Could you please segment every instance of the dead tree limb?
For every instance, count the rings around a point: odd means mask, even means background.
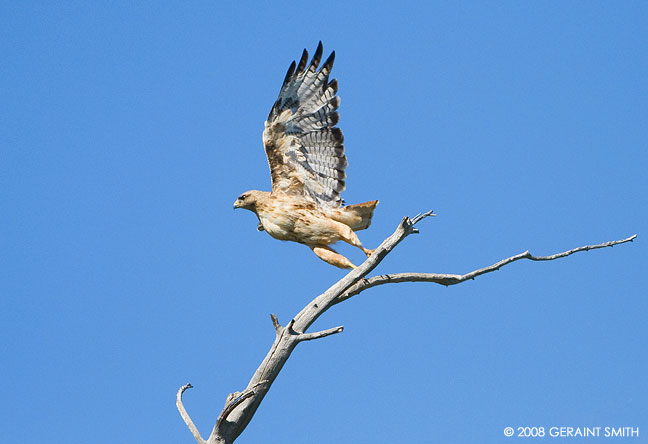
[[[497,270],[503,266],[521,259],[544,261],[565,257],[577,252],[607,247],[633,241],[636,235],[621,240],[580,247],[550,256],[533,256],[528,251],[463,275],[424,273],[408,273],[388,274],[365,278],[398,244],[409,235],[418,232],[414,225],[419,221],[434,214],[430,211],[418,215],[411,219],[406,217],[402,220],[393,234],[386,239],[382,243],[366,261],[309,303],[284,327],[280,324],[276,315],[272,314],[271,319],[276,333],[274,341],[268,353],[243,392],[236,392],[229,395],[209,438],[205,441],[201,436],[182,404],[182,393],[192,385],[188,384],[180,388],[177,395],[177,407],[185,422],[199,444],[232,444],[249,423],[269,389],[298,343],[321,338],[342,332],[342,326],[306,334],[307,329],[325,312],[332,306],[372,287],[389,283],[408,282],[431,282],[447,286],[457,284],[484,274]]]
[[[511,263],[522,259],[526,259],[534,261],[549,261],[568,256],[574,253],[613,246],[633,241],[637,236],[636,234],[625,239],[580,247],[563,252],[548,256],[534,256],[528,250],[517,255],[502,260],[490,266],[479,269],[462,275],[452,274],[420,273],[405,273],[389,274],[376,276],[357,282],[355,285],[340,296],[337,302],[341,302],[369,288],[389,283],[410,282],[430,282],[448,286],[458,284],[468,280],[473,280],[475,277],[498,270],[502,267]]]
[[[193,435],[196,440],[199,444],[204,444],[205,441],[200,434],[192,420],[188,414],[183,404],[182,397],[184,391],[188,389],[194,387],[188,383],[180,388],[177,393],[176,401],[176,405],[183,419]]]

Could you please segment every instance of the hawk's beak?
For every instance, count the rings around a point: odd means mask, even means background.
[[[241,207],[238,204],[238,200],[234,202],[233,209],[236,209]]]

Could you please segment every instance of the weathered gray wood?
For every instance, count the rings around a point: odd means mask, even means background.
[[[468,280],[472,280],[478,276],[495,271],[508,264],[522,259],[526,259],[534,261],[548,261],[568,256],[577,252],[587,251],[595,249],[610,247],[628,242],[632,242],[637,236],[636,234],[625,239],[580,247],[563,252],[548,256],[533,256],[528,250],[519,254],[500,261],[490,266],[479,269],[462,275],[452,274],[420,273],[407,273],[389,274],[372,277],[356,283],[354,286],[341,295],[337,302],[341,302],[369,288],[376,286],[390,283],[409,282],[430,282],[448,286],[458,284]]]
[[[204,444],[205,441],[200,434],[192,420],[188,414],[183,404],[182,400],[182,396],[184,392],[188,389],[194,387],[190,384],[186,384],[179,389],[177,393],[176,400],[176,405],[183,419],[193,435],[196,440],[199,444]]]
[[[307,329],[325,312],[334,305],[377,285],[402,282],[432,282],[448,286],[464,282],[483,274],[498,270],[503,266],[521,259],[540,261],[552,260],[568,256],[577,252],[612,246],[633,241],[637,235],[621,240],[577,248],[549,256],[533,256],[528,251],[503,260],[492,265],[463,275],[423,273],[403,273],[382,275],[364,279],[398,244],[409,235],[418,232],[414,225],[419,221],[433,215],[432,211],[418,215],[411,219],[405,216],[393,234],[386,239],[382,243],[366,261],[309,303],[284,327],[280,324],[276,315],[272,314],[271,318],[276,334],[275,339],[268,353],[243,392],[236,392],[229,395],[209,438],[205,441],[201,436],[182,404],[182,394],[187,388],[191,388],[190,384],[181,387],[177,395],[177,407],[198,444],[231,444],[241,434],[252,418],[263,399],[298,343],[324,337],[342,332],[342,326],[306,334]]]

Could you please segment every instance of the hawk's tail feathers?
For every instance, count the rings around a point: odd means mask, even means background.
[[[378,200],[346,206],[341,208],[342,214],[339,221],[351,227],[355,231],[362,230],[368,228],[370,225],[374,210],[379,202]]]

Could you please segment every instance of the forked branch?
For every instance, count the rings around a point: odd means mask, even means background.
[[[192,388],[190,384],[181,387],[177,395],[177,407],[183,419],[199,444],[231,444],[243,431],[252,418],[261,402],[298,343],[328,336],[342,332],[342,326],[311,333],[305,332],[317,319],[332,306],[372,287],[388,283],[407,282],[432,282],[447,286],[467,281],[483,274],[497,270],[503,266],[521,259],[544,261],[565,257],[577,252],[607,247],[633,241],[636,235],[621,240],[586,246],[577,248],[549,256],[533,256],[527,251],[498,262],[492,265],[463,275],[424,273],[408,273],[388,274],[365,278],[398,244],[409,235],[418,232],[414,225],[426,217],[433,216],[434,212],[430,211],[418,215],[411,219],[406,217],[402,220],[393,234],[386,239],[382,243],[367,260],[305,306],[285,327],[280,324],[276,315],[272,314],[271,319],[276,333],[274,341],[268,353],[243,392],[235,392],[228,397],[208,440],[202,438],[182,404],[182,393],[188,388]]]
[[[236,392],[231,394],[228,398],[226,405],[220,413],[215,426],[213,433],[219,430],[222,423],[233,410],[242,402],[248,398],[252,397],[255,393],[255,390],[260,386],[268,382],[269,381],[265,380],[257,383],[253,386],[247,389],[240,393]]]

